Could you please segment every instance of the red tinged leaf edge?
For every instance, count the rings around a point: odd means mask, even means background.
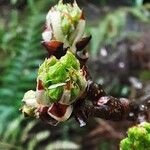
[[[39,110],[37,111],[39,114],[40,119],[45,122],[51,125],[56,126],[58,123],[58,121],[51,117],[48,113],[48,111],[49,107],[47,106],[41,106],[37,109]]]

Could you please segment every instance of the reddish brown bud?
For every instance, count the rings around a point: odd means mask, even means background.
[[[38,80],[37,83],[37,89],[39,90],[43,90],[44,88],[43,84],[41,80]]]
[[[47,50],[50,58],[51,55],[57,56],[55,57],[59,58],[65,54],[66,52],[63,48],[63,43],[58,41],[53,41],[55,40],[47,42],[46,41],[42,41],[42,44]]]
[[[77,43],[76,45],[77,51],[80,51],[84,49],[87,45],[91,39],[91,34],[90,36],[83,38],[78,42]]]

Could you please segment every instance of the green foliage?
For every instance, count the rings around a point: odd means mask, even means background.
[[[7,150],[32,150],[37,149],[37,150],[62,149],[79,149],[80,147],[79,145],[74,142],[73,143],[69,137],[71,135],[65,134],[68,133],[69,128],[76,130],[78,131],[75,131],[79,134],[83,132],[84,129],[81,130],[79,127],[72,122],[69,122],[66,127],[66,123],[60,127],[62,129],[56,128],[57,131],[56,132],[61,132],[63,131],[64,136],[63,134],[62,140],[60,137],[55,138],[59,140],[53,141],[53,139],[52,139],[55,133],[55,132],[49,130],[48,129],[41,129],[45,126],[44,124],[39,126],[39,122],[38,122],[34,120],[25,120],[23,116],[18,116],[17,118],[11,121],[4,132],[1,135],[0,145],[0,149]],[[36,132],[32,132],[38,127],[39,128]],[[44,142],[44,144],[41,145],[42,142]],[[56,133],[57,136],[58,133]],[[45,144],[46,141],[47,144]]]
[[[108,14],[99,22],[98,26],[94,27],[92,26],[88,28],[88,32],[90,32],[92,36],[90,50],[91,48],[91,54],[94,56],[96,56],[97,52],[99,47],[104,45],[107,44],[111,44],[123,36],[127,36],[124,29],[125,27],[128,14],[132,15],[133,16],[138,20],[149,24],[150,22],[150,12],[149,14],[150,5],[146,5],[146,6],[137,7],[129,8],[121,8],[115,11]]]
[[[41,62],[38,56],[42,56],[43,54],[42,50],[40,48],[39,43],[40,39],[39,34],[40,36],[40,30],[38,30],[39,27],[41,23],[41,19],[44,17],[39,16],[38,20],[37,21],[35,16],[31,16],[27,19],[28,21],[23,25],[27,28],[22,27],[22,31],[18,34],[14,35],[13,39],[11,36],[13,42],[6,41],[7,44],[5,46],[9,45],[6,48],[8,51],[10,47],[10,51],[15,50],[14,55],[13,57],[9,57],[9,64],[6,69],[1,76],[0,81],[2,85],[0,89],[0,104],[9,107],[14,106],[17,108],[12,110],[16,111],[17,113],[20,106],[20,103],[23,96],[23,93],[29,88],[33,89],[35,84],[34,84],[36,77],[35,69],[36,69]],[[8,111],[6,108],[4,111]],[[0,121],[4,122],[6,121],[2,120]],[[34,29],[37,28],[36,32]],[[10,112],[11,116],[12,112]],[[37,49],[36,51],[34,50]]]
[[[18,116],[19,108],[21,104],[21,100],[25,91],[29,89],[34,89],[36,82],[36,75],[37,77],[36,71],[40,64],[45,53],[40,44],[41,38],[42,27],[44,23],[45,19],[45,12],[43,15],[43,9],[47,8],[47,4],[50,4],[50,1],[45,1],[44,3],[40,1],[36,1],[36,2],[29,0],[27,7],[25,11],[26,13],[19,14],[18,10],[12,9],[10,12],[10,16],[7,16],[8,20],[8,25],[2,25],[0,29],[0,46],[1,52],[0,56],[2,56],[6,59],[0,59],[1,68],[1,72],[0,85],[1,83],[0,92],[0,113],[1,111],[0,135],[6,127],[9,121]]]
[[[56,141],[48,145],[47,146],[45,150],[58,149],[72,149],[76,150],[80,148],[79,145],[75,144],[76,143],[69,141],[64,141],[66,140],[62,141]]]
[[[1,134],[4,130],[6,126],[7,126],[9,121],[16,116],[17,116],[17,113],[14,107],[12,106],[0,105],[0,115],[1,113],[0,118],[1,122],[0,123],[0,136]]]
[[[150,150],[150,123],[149,123],[143,122],[145,123],[140,124],[137,126],[130,128],[129,127],[128,133],[128,137],[122,140],[120,144],[121,150],[129,150],[127,149],[134,150]]]
[[[34,150],[37,145],[42,141],[46,139],[50,136],[50,132],[47,130],[40,131],[36,133],[34,133],[31,137],[31,130],[36,126],[38,122],[34,121],[31,121],[27,123],[25,127],[22,126],[22,123],[25,122],[23,116],[20,116],[10,122],[6,129],[6,131],[2,133],[2,135],[0,143],[0,149],[13,150],[11,149],[20,150]],[[28,139],[30,141],[26,144],[25,144]],[[33,137],[34,135],[34,139]]]
[[[133,5],[137,6],[141,6],[142,5],[144,0],[134,0],[132,1]]]
[[[91,53],[92,55],[96,55],[98,49],[100,45],[101,44],[105,42],[109,43],[111,41],[119,35],[125,23],[125,17],[126,15],[124,11],[119,10],[111,14],[109,14],[101,21],[100,22],[98,26],[99,27],[93,27],[89,28],[89,32],[92,34],[91,47]]]

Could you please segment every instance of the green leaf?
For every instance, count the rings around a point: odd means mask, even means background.
[[[75,56],[75,55],[68,51],[66,55],[61,58],[60,61],[67,69],[70,69],[72,67],[77,70],[81,69],[80,68],[80,64],[76,57]]]
[[[59,87],[52,89],[48,89],[48,96],[50,97],[50,101],[53,102],[57,102],[61,97],[63,93],[63,87]]]

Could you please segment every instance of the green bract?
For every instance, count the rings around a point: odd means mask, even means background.
[[[80,66],[79,62],[74,55],[70,52],[68,52],[66,56],[61,58],[61,60],[60,58],[61,64],[62,62],[66,69],[67,68],[68,69],[73,68],[77,70],[81,69],[80,68]]]
[[[63,92],[63,87],[55,87],[57,88],[49,89],[47,90],[49,98],[50,98],[51,102],[55,102],[59,100],[60,99]]]
[[[123,150],[150,150],[150,123],[147,123],[145,122],[137,126],[133,127],[128,130],[128,137],[122,140],[120,144],[120,149]]]
[[[81,12],[82,13],[80,9],[76,3],[72,4],[74,5],[68,4],[63,4],[63,2],[61,1],[53,8],[57,11],[60,11],[61,13],[61,25],[63,33],[63,34],[67,36],[68,39],[69,37],[69,36],[73,31],[75,29],[78,22],[81,16]]]
[[[56,102],[60,100],[63,94],[67,90],[69,90],[70,96],[68,100],[65,100],[65,104],[70,104],[73,102],[82,94],[86,87],[86,80],[85,78],[80,71],[80,66],[79,62],[75,56],[70,52],[68,51],[65,56],[64,56],[59,60],[54,57],[54,56],[50,58],[45,60],[43,64],[40,67],[38,73],[38,78],[43,81],[44,88],[49,98],[49,100],[51,103]]]

